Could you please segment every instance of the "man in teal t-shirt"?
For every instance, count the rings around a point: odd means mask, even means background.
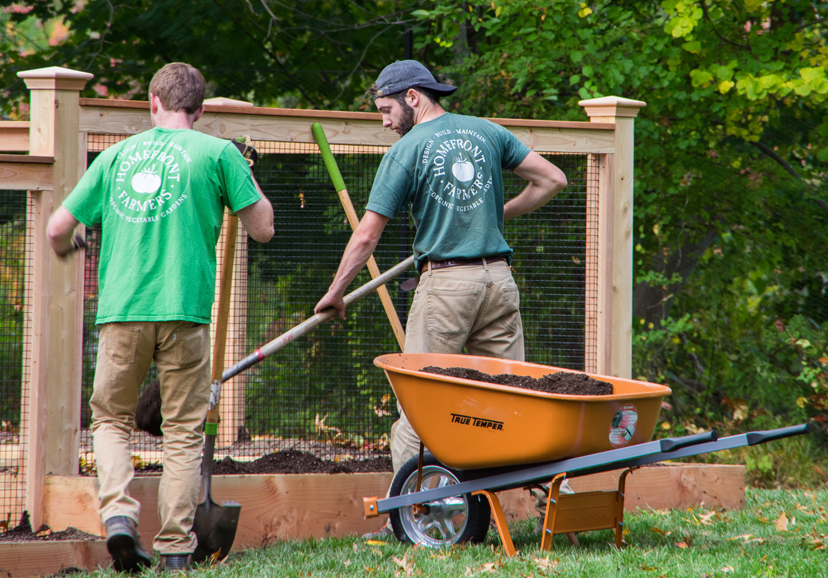
[[[566,177],[559,169],[528,148],[504,128],[486,120],[446,113],[439,103],[440,96],[454,92],[455,87],[439,83],[421,63],[411,60],[394,62],[383,70],[370,91],[386,126],[403,136],[384,156],[375,178],[365,214],[346,248],[334,281],[314,310],[335,307],[344,320],[344,291],[372,254],[388,220],[410,205],[417,230],[414,242],[416,266],[421,276],[408,318],[404,350],[408,353],[461,353],[465,346],[469,354],[523,360],[524,354],[518,291],[510,270],[512,251],[504,239],[504,221],[540,208],[566,186]],[[400,419],[391,429],[391,447],[394,472],[418,453],[419,440],[400,407]],[[505,203],[501,169],[510,169],[529,183],[521,193]]]
[[[274,233],[272,207],[253,179],[247,162],[233,143],[191,130],[203,111],[205,84],[200,72],[186,63],[172,63],[162,68],[151,80],[149,98],[153,128],[106,149],[94,161],[70,195],[51,217],[47,229],[50,244],[58,255],[65,258],[86,243],[73,233],[77,225],[101,225],[98,314],[99,346],[93,393],[91,398],[93,438],[99,482],[100,514],[107,530],[107,546],[117,570],[131,572],[151,564],[151,556],[142,546],[137,528],[141,505],[127,491],[133,472],[129,444],[139,387],[154,360],[161,384],[164,454],[158,501],[162,527],[152,543],[167,569],[187,569],[197,542],[191,527],[198,500],[203,422],[207,413],[210,394],[210,324],[216,277],[216,248],[225,206],[237,213],[246,231],[258,242],[268,242]]]

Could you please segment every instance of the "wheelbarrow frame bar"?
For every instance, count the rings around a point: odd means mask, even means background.
[[[808,423],[772,430],[751,432],[718,439],[716,431],[676,438],[669,438],[636,445],[504,472],[448,486],[401,495],[376,501],[377,514],[400,508],[484,490],[500,491],[549,481],[558,474],[564,474],[574,477],[615,469],[639,466],[669,460],[763,443],[773,440],[808,433]]]

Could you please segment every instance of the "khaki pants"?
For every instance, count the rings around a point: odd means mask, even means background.
[[[191,553],[195,550],[196,540],[192,527],[199,491],[202,439],[202,424],[206,416],[210,393],[210,338],[208,325],[182,321],[109,323],[101,326],[94,388],[91,400],[93,437],[99,484],[100,514],[103,521],[115,516],[127,516],[138,522],[141,505],[129,495],[128,487],[134,473],[129,444],[139,387],[149,371],[151,361],[155,361],[161,385],[163,425],[164,468],[159,487],[158,505],[161,527],[153,542],[153,548],[163,554]]]
[[[502,261],[484,265],[454,267],[423,271],[410,311],[406,331],[405,353],[462,353],[464,347],[473,355],[524,361],[524,345],[522,325],[519,310],[519,293],[508,264]],[[391,427],[390,442],[394,473],[409,459],[419,454],[420,441],[398,403],[401,418]]]

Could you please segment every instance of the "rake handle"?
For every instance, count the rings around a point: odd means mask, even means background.
[[[341,202],[352,230],[355,230],[360,221],[355,210],[322,126],[318,123],[312,123],[312,132],[320,150],[322,157]],[[391,325],[401,351],[404,351],[405,334],[390,295],[386,287],[382,286],[377,289],[384,309]],[[375,259],[372,254],[366,265],[373,279],[380,277],[380,271]]]

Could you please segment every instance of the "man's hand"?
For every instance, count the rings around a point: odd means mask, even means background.
[[[318,314],[330,307],[337,309],[337,316],[344,321],[345,315],[346,305],[344,302],[342,295],[333,294],[329,292],[317,304],[314,309],[314,313]]]

